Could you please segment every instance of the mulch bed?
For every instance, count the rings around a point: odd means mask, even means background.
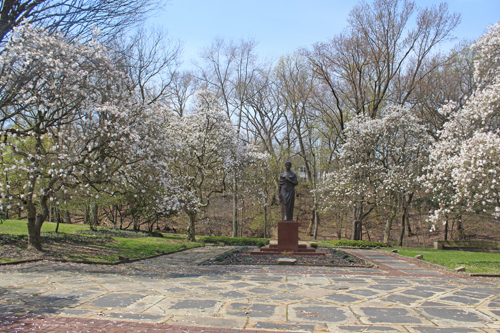
[[[298,260],[294,265],[309,266],[351,267],[364,267],[362,268],[372,267],[373,265],[366,262],[362,259],[356,256],[337,249],[327,248],[321,248],[321,247],[316,250],[320,252],[325,252],[325,255],[318,255],[310,256],[306,255],[276,254],[253,254],[250,252],[256,250],[256,248],[247,248],[239,252],[233,253],[229,251],[222,255],[208,260],[203,263],[205,265],[262,265],[278,265],[277,261],[281,258],[292,258]]]
[[[73,258],[77,259],[86,258],[91,258],[106,255],[117,255],[120,250],[111,248],[106,248],[98,245],[85,243],[63,242],[52,240],[42,242],[43,251],[39,251],[32,249],[28,249],[27,242],[24,238],[6,240],[0,238],[0,256],[3,260],[0,262],[21,261],[39,259],[52,259]]]

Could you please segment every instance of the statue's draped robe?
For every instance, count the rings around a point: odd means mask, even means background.
[[[287,177],[294,182],[297,183],[297,177],[295,173],[290,171],[291,172],[285,171],[280,176],[279,184],[282,208],[283,217],[283,221],[293,221],[293,214],[295,194],[294,186],[295,185],[285,179]]]

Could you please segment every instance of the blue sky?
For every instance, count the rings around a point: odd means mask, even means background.
[[[162,13],[149,20],[152,25],[163,27],[171,38],[178,39],[184,42],[183,60],[186,64],[196,57],[201,48],[209,45],[216,36],[235,40],[252,38],[259,43],[257,49],[260,56],[275,58],[292,52],[298,48],[309,46],[316,42],[326,41],[346,28],[348,13],[358,1],[320,0],[169,0]],[[462,22],[453,34],[460,39],[476,39],[487,31],[487,26],[495,23],[500,20],[500,0],[448,0],[449,11],[461,13]],[[416,0],[417,5],[422,7],[440,3],[432,0]]]

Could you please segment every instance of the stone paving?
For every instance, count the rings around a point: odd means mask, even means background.
[[[84,331],[76,328],[77,323],[86,323],[88,331],[123,332],[172,332],[193,331],[228,332],[230,328],[251,332],[269,330],[292,331],[343,332],[500,332],[500,279],[472,278],[414,260],[382,251],[368,250],[349,250],[349,252],[373,263],[374,268],[338,268],[294,266],[198,265],[203,261],[226,251],[229,247],[204,247],[132,263],[113,266],[42,262],[0,267],[0,331],[24,331],[51,332]],[[33,318],[46,324],[34,327],[25,315],[39,316]]]

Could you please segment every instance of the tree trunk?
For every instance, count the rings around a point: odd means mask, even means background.
[[[134,231],[138,231],[139,229],[138,220],[135,214],[133,216],[133,229]]]
[[[118,225],[118,208],[115,204],[113,207],[113,219],[114,229],[116,229]]]
[[[354,222],[353,220],[353,225],[351,237],[351,240],[362,240],[362,221],[356,220]]]
[[[55,208],[54,209],[54,213],[56,222],[56,226],[55,233],[58,233],[58,231],[60,223],[60,218],[59,209]]]
[[[405,195],[403,197],[403,206],[402,219],[401,230],[399,239],[398,246],[403,246],[405,232],[409,223],[409,210],[412,199],[414,195],[413,193],[409,193],[407,199]]]
[[[28,247],[35,249],[42,252],[41,237],[41,224],[38,224],[37,218],[36,209],[33,203],[29,201],[26,203],[26,207],[28,224]]]
[[[342,239],[342,229],[343,221],[342,214],[338,212],[337,219],[338,222],[336,230],[336,235],[339,240]]]
[[[392,227],[393,221],[396,215],[397,206],[395,203],[391,208],[388,217],[386,221],[386,226],[383,241],[384,244],[388,244],[390,241],[390,234]]]
[[[236,174],[233,179],[233,216],[232,227],[233,225],[232,237],[237,237],[238,235],[238,215],[237,217],[238,208],[237,187]]]
[[[240,218],[240,237],[243,237],[243,229],[245,208],[245,202],[243,199],[242,204],[242,208]]]
[[[9,218],[9,210],[5,207],[7,206],[3,206],[4,215],[6,220],[10,219]],[[9,173],[5,172],[5,183],[8,184],[9,182],[8,178],[8,174]],[[8,187],[7,190],[7,196],[5,197],[9,197],[10,196]],[[21,214],[19,212],[19,220]],[[3,155],[2,157],[2,162],[3,160]]]
[[[354,217],[353,221],[351,237],[351,240],[362,240],[362,235],[363,203],[359,199],[354,205],[353,217]]]
[[[33,248],[39,251],[42,251],[41,238],[41,224],[39,223],[37,218],[35,216],[35,219],[28,218],[28,246],[29,248]]]
[[[265,205],[264,208],[264,238],[267,238],[267,205]]]
[[[313,235],[315,240],[317,239],[318,233],[318,229],[320,221],[319,216],[318,210],[317,207],[317,203],[315,203],[315,206],[313,210],[314,222],[314,233]]]
[[[95,231],[97,230],[98,220],[98,205],[96,204],[92,204],[90,214],[90,226],[91,230]]]
[[[407,223],[406,222],[407,228],[407,235],[408,237],[411,236],[415,235],[413,234],[409,218],[409,207],[407,210],[407,215],[406,219]]]
[[[40,213],[37,213],[35,205],[30,201],[26,202],[26,206],[28,213],[28,248],[33,248],[39,251],[42,251],[41,238],[41,228],[43,224],[49,214],[49,210],[47,206],[47,196],[40,196]]]
[[[69,224],[73,223],[71,221],[70,215],[68,210],[66,210],[65,213],[65,223]]]
[[[448,239],[448,218],[446,215],[446,220],[444,224],[444,240],[447,241]]]
[[[403,246],[404,236],[405,234],[406,216],[403,212],[402,216],[401,225],[400,238],[399,236],[398,246]]]
[[[315,216],[314,207],[313,209],[313,213],[308,225],[306,232],[307,235],[311,236],[312,234],[313,227],[314,225]]]
[[[459,240],[464,240],[465,238],[465,234],[463,226],[462,217],[463,216],[459,216],[457,220],[457,229]]]
[[[85,207],[84,218],[84,224],[89,224],[89,225],[91,224],[90,219],[90,207],[88,206]]]
[[[187,238],[186,240],[190,242],[196,242],[195,233],[195,229],[196,213],[191,212],[187,212],[187,214],[189,218],[189,222],[187,230]]]

